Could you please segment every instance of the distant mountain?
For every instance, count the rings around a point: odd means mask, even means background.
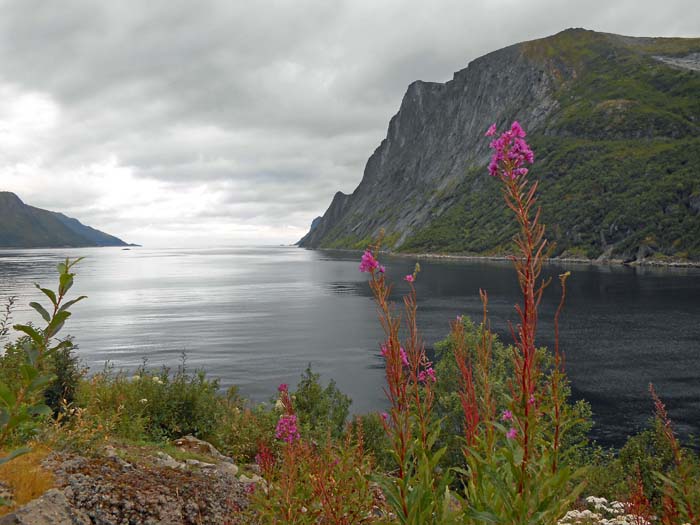
[[[61,213],[53,212],[26,205],[16,194],[9,192],[0,192],[0,248],[69,247],[114,246],[130,246],[118,238],[82,224],[76,219],[68,217]]]
[[[495,121],[501,130],[517,119],[525,127],[536,157],[531,176],[540,180],[540,203],[549,238],[557,244],[555,255],[620,260],[700,260],[700,38],[635,38],[571,28],[548,38],[513,45],[476,59],[446,83],[414,82],[408,88],[397,114],[390,120],[387,136],[368,160],[361,183],[351,195],[336,193],[326,213],[297,244],[306,247],[363,248],[383,227],[387,248],[405,252],[501,255],[510,249],[514,226],[500,198],[500,185],[491,180],[485,168],[490,154],[484,131]]]

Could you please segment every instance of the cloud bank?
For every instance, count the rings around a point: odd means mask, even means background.
[[[131,242],[162,246],[292,243],[304,234],[312,218],[323,213],[336,190],[351,192],[360,181],[365,162],[385,134],[389,119],[397,110],[407,85],[414,80],[445,81],[472,59],[515,42],[547,36],[572,26],[637,36],[698,36],[695,1],[592,0],[586,3],[556,0],[470,2],[466,1],[348,1],[306,0],[260,2],[148,0],[109,2],[80,1],[0,0],[0,189],[14,191],[29,204],[63,212]]]

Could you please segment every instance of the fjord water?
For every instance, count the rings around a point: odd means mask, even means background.
[[[0,250],[0,297],[18,296],[15,322],[41,320],[26,304],[41,298],[33,283],[55,287],[55,264],[63,258],[83,256],[72,293],[90,297],[76,306],[64,332],[74,336],[82,359],[95,372],[109,361],[117,368],[135,369],[146,358],[150,367],[177,366],[184,352],[189,368],[203,368],[225,386],[238,385],[243,394],[257,401],[268,401],[281,381],[294,385],[309,362],[324,379],[335,378],[341,390],[351,396],[355,413],[384,407],[382,362],[377,349],[382,335],[365,277],[358,270],[359,255],[355,253],[304,250],[292,247],[269,247],[196,250],[115,249]],[[575,398],[586,398],[593,406],[597,438],[605,444],[620,444],[628,434],[642,427],[653,410],[647,387],[654,382],[681,434],[700,432],[700,270],[553,264],[546,266],[546,274],[555,277],[541,308],[539,344],[552,346],[552,320],[559,297],[556,275],[570,269],[568,301],[561,323],[561,343]],[[489,291],[492,327],[508,342],[508,321],[516,321],[513,306],[519,297],[513,269],[504,261],[421,261],[422,271],[418,280],[419,320],[428,348],[448,333],[448,321],[461,313],[480,320],[479,287]],[[389,276],[396,281],[396,298],[407,289],[400,277],[412,271],[414,260],[383,257]]]

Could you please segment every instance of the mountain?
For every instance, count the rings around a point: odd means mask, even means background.
[[[485,130],[495,121],[501,130],[517,119],[526,128],[536,159],[530,175],[540,181],[540,203],[549,238],[556,243],[555,256],[634,260],[700,260],[700,38],[635,38],[571,28],[551,37],[513,45],[476,59],[446,83],[416,81],[409,86],[396,115],[390,121],[387,135],[367,161],[362,181],[351,195],[337,192],[323,217],[297,244],[311,248],[364,248],[382,227],[386,231],[385,248],[406,252],[498,255],[508,252],[515,227],[501,200],[499,185],[486,173],[489,151]]]
[[[82,224],[77,220],[58,213],[37,208],[27,205],[16,195],[10,192],[0,192],[0,248],[69,247],[112,246],[129,246],[125,242],[118,238]]]

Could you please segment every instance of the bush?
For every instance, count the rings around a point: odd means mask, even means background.
[[[459,393],[459,373],[454,351],[455,344],[454,335],[450,334],[447,338],[435,344],[437,382],[434,388],[436,396],[436,417],[442,421],[441,444],[448,448],[442,462],[443,467],[454,466],[465,467],[465,460],[462,452],[464,416]],[[564,417],[573,423],[564,436],[560,452],[564,463],[577,467],[585,466],[587,458],[593,453],[588,435],[593,425],[592,411],[589,403],[582,399],[574,403],[569,402],[571,393],[567,382],[562,393],[565,412]],[[513,374],[512,355],[514,348],[503,344],[497,335],[489,332],[492,342],[492,351],[489,372],[490,387],[496,403],[496,413],[500,414],[507,408],[510,401],[509,381]],[[467,317],[460,317],[464,330],[465,347],[469,349],[469,359],[476,360],[475,350],[482,336],[483,325],[477,325]],[[554,362],[552,353],[544,347],[537,350],[539,361],[544,371],[539,380],[539,388],[544,389],[551,379],[550,375]]]
[[[190,434],[203,439],[208,439],[214,436],[224,416],[225,402],[218,393],[219,385],[217,380],[208,380],[204,371],[196,371],[191,375],[183,362],[173,374],[168,367],[163,367],[158,373],[148,370],[142,365],[132,377],[122,371],[116,373],[109,367],[81,384],[78,394],[78,405],[108,421],[113,421],[116,435],[127,438],[162,441]]]
[[[51,375],[49,362],[57,353],[70,344],[65,341],[56,341],[55,338],[71,315],[69,308],[86,297],[82,296],[66,301],[66,297],[74,282],[74,274],[71,270],[81,259],[71,260],[67,259],[57,265],[59,276],[59,283],[56,291],[36,285],[50,302],[48,309],[38,302],[28,303],[46,322],[45,328],[40,329],[29,324],[13,326],[14,330],[23,334],[18,344],[11,345],[3,357],[7,366],[2,368],[5,376],[0,382],[0,448],[4,447],[12,437],[18,437],[22,441],[27,441],[33,432],[33,428],[39,418],[50,414],[51,410],[44,402],[43,395],[47,386],[55,377]],[[0,337],[4,337],[7,333],[13,300],[9,300],[5,313],[0,323]],[[14,457],[24,453],[28,450],[21,448],[4,457],[0,457],[0,465],[8,462]],[[31,432],[26,432],[28,426]]]
[[[73,403],[81,380],[85,376],[87,369],[81,365],[79,357],[74,353],[77,348],[70,337],[62,341],[62,345],[53,352],[47,355],[43,364],[45,371],[53,377],[44,390],[44,401],[56,418],[62,407]],[[15,389],[21,380],[21,367],[27,359],[26,347],[31,341],[29,337],[25,336],[5,346],[4,353],[0,358],[0,381]]]
[[[373,517],[368,513],[374,499],[370,484],[371,464],[364,452],[362,428],[358,427],[354,444],[351,434],[347,434],[342,442],[333,441],[328,434],[322,444],[317,444],[299,432],[293,399],[285,383],[278,388],[279,396],[276,407],[279,417],[275,431],[277,454],[263,443],[255,459],[268,483],[256,486],[252,499],[250,511],[253,522],[265,524],[309,524],[348,525],[371,522]],[[316,382],[319,377],[306,373]]]
[[[274,433],[279,414],[265,404],[258,404],[252,407],[243,402],[234,392],[229,391],[226,402],[226,408],[224,417],[212,442],[225,454],[231,456],[239,463],[252,463],[262,444],[274,449]]]
[[[391,445],[384,428],[381,415],[377,413],[370,413],[358,416],[351,421],[348,427],[348,431],[354,443],[357,443],[361,432],[364,443],[364,447],[365,453],[371,456],[376,469],[382,472],[390,472],[395,466],[393,457],[390,451]]]
[[[87,372],[87,368],[81,365],[80,359],[75,352],[78,348],[73,343],[73,339],[69,338],[65,340],[69,345],[60,348],[48,358],[48,367],[54,378],[48,385],[44,393],[45,402],[51,409],[55,418],[63,407],[72,405],[75,401],[80,382]]]
[[[330,433],[332,437],[337,438],[343,434],[351,403],[351,399],[337,388],[335,381],[331,379],[327,386],[323,388],[320,382],[320,375],[313,372],[310,364],[302,375],[293,396],[296,412],[298,416],[303,430],[310,436],[320,439]]]

